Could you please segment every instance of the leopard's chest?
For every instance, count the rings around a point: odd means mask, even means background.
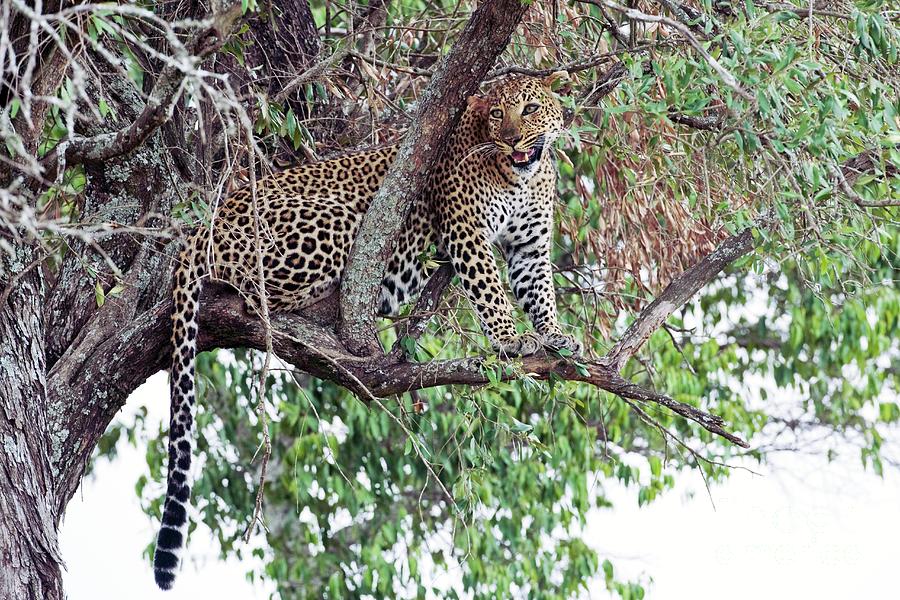
[[[481,207],[485,230],[488,234],[488,238],[492,241],[505,230],[510,222],[518,214],[522,212],[523,207],[530,205],[534,202],[532,191],[528,186],[522,185],[513,187],[494,188],[486,191]]]
[[[511,230],[521,230],[536,214],[545,212],[553,203],[552,195],[556,185],[551,172],[539,172],[532,177],[513,182],[506,180],[504,185],[495,185],[486,195],[483,205],[486,233],[489,240],[494,242],[503,237]]]
[[[513,168],[506,157],[489,157],[485,159],[454,163],[433,180],[434,186],[428,195],[429,201],[420,210],[429,211],[442,238],[446,240],[455,238],[455,228],[465,222],[466,227],[481,231],[488,242],[499,242],[509,232],[510,226],[521,231],[523,223],[529,220],[536,213],[544,214],[548,206],[552,212],[553,196],[555,189],[555,167],[546,156],[526,169]]]

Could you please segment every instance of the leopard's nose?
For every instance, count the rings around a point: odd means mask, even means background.
[[[513,148],[521,141],[522,137],[520,134],[510,134],[502,136],[502,140],[507,144]]]

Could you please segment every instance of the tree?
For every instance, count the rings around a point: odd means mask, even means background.
[[[287,160],[310,159],[342,148],[402,139],[401,155],[362,227],[340,294],[301,314],[256,318],[231,290],[209,289],[203,297],[201,347],[268,350],[258,361],[201,359],[207,392],[199,422],[206,469],[195,493],[225,552],[234,550],[263,498],[272,554],[265,569],[285,597],[422,594],[419,562],[463,563],[463,585],[480,598],[523,589],[535,597],[572,597],[598,571],[623,597],[642,596],[641,587],[621,581],[577,536],[586,509],[605,500],[587,481],[594,475],[641,481],[639,501],[648,502],[672,484],[679,469],[696,465],[712,480],[727,476],[726,460],[746,452],[759,459],[807,432],[826,430],[859,447],[863,461],[878,470],[895,459],[880,446],[900,412],[885,389],[897,390],[900,166],[896,16],[876,0],[837,10],[780,4],[669,2],[620,5],[610,0],[523,4],[515,0],[486,0],[479,4],[372,0],[365,6],[283,0],[261,4],[214,1],[207,5],[3,4],[2,132],[7,151],[0,167],[0,434],[0,596],[22,598],[62,598],[56,530],[98,444],[132,389],[168,364],[170,263],[183,230],[209,217],[222,194]],[[370,307],[390,243],[466,98],[482,80],[514,73],[547,74],[562,68],[570,73],[571,138],[561,153],[560,221],[556,262],[564,317],[589,342],[586,357],[537,356],[506,363],[484,353],[446,268],[439,269],[410,313],[394,323],[377,323]],[[140,484],[150,513],[159,515],[161,447],[150,444],[150,477]],[[777,407],[754,395],[760,376],[770,376],[797,401]],[[269,468],[251,459],[260,443],[271,445]],[[644,456],[644,469],[619,461],[628,452]],[[271,352],[291,367],[288,372],[269,369]],[[292,519],[297,506],[309,506],[313,521]],[[339,513],[350,520],[346,528],[329,524]]]

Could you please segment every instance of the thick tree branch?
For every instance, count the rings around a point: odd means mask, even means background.
[[[352,250],[349,264],[341,285],[341,313],[340,334],[352,351],[359,354],[378,352],[374,321],[379,289],[395,238],[413,201],[422,194],[430,171],[437,161],[463,111],[466,98],[474,92],[507,44],[528,6],[518,0],[485,0],[472,15],[461,35],[435,73],[420,101],[416,118],[405,137],[395,161],[364,219]]]
[[[497,364],[488,367],[484,356],[417,363],[403,361],[390,354],[370,359],[362,359],[351,355],[332,331],[316,323],[318,310],[328,314],[331,310],[327,305],[337,300],[332,297],[312,312],[303,315],[273,314],[272,323],[274,328],[273,349],[279,357],[314,376],[331,380],[353,391],[364,400],[371,396],[384,397],[442,385],[483,385],[489,383],[488,369],[497,369]],[[622,378],[614,366],[604,360],[578,364],[570,360],[545,355],[524,357],[513,371],[502,369],[501,379],[510,380],[526,375],[545,380],[553,374],[565,380],[585,382],[625,398],[657,404],[698,423],[705,429],[745,448],[747,443],[725,429],[721,418],[634,384]],[[265,346],[265,326],[260,320],[247,314],[238,295],[221,288],[211,288],[203,296],[200,348],[248,347],[262,350]],[[132,377],[138,384],[162,367],[162,361],[136,361],[132,354],[146,355],[148,347],[160,349],[154,356],[164,357],[168,355],[169,322],[165,318],[171,308],[167,301],[148,313],[125,332],[122,341],[108,347],[112,363],[102,363],[104,371],[115,369],[125,379]]]
[[[50,403],[69,401],[88,410],[71,411],[54,427],[60,431],[92,431],[98,437],[129,394],[148,377],[163,368],[170,355],[170,324],[171,302],[167,300],[136,316],[133,312],[134,297],[126,293],[126,297],[109,301],[89,328],[92,333],[82,339],[51,370],[46,384]],[[364,399],[397,394],[440,385],[481,385],[489,382],[486,360],[479,357],[420,363],[408,362],[400,350],[359,359],[335,332],[339,299],[333,296],[300,314],[272,315],[272,348],[279,357],[314,376],[336,382]],[[585,382],[627,399],[655,403],[696,422],[708,431],[744,447],[747,443],[725,429],[720,418],[627,381],[619,375],[623,365],[667,318],[730,264],[753,249],[753,238],[749,229],[726,240],[718,249],[679,276],[646,308],[604,359],[581,364],[548,356],[531,356],[521,360],[519,369],[500,371],[503,379],[513,379],[526,374],[543,380],[554,375],[568,380]],[[200,349],[243,347],[265,349],[268,330],[261,320],[247,314],[237,294],[209,284],[202,298]],[[93,444],[79,444],[77,439],[61,439],[60,479],[55,500],[60,511],[77,486],[81,470],[69,467],[86,462]],[[426,288],[413,314],[427,315],[434,310],[452,274],[443,268]],[[407,324],[401,335],[419,335],[426,320],[416,319]],[[124,314],[115,307],[121,301]]]
[[[353,355],[329,326],[336,314],[337,297],[332,296],[301,314],[277,314],[272,316],[273,350],[281,359],[314,376],[333,381],[356,393],[360,398],[383,397],[441,385],[481,385],[489,383],[488,370],[498,368],[497,362],[490,366],[483,356],[416,363],[407,361],[397,352],[362,358]],[[169,344],[171,303],[167,300],[140,316],[128,327],[99,347],[92,359],[70,384],[90,387],[90,381],[104,374],[115,373],[113,385],[123,390],[133,389],[163,366],[171,351]],[[744,447],[747,443],[725,429],[721,418],[625,380],[619,373],[619,364],[610,358],[584,363],[544,355],[526,357],[511,364],[515,369],[500,369],[500,378],[510,380],[526,375],[541,379],[556,376],[566,380],[585,382],[627,399],[654,403],[696,422],[708,431]],[[651,323],[660,323],[728,264],[752,248],[752,237],[746,232],[732,238],[712,254],[673,282],[655,303],[651,304],[618,344],[620,356],[638,347],[636,343],[648,332]],[[246,312],[237,294],[219,286],[207,286],[202,299],[200,349],[239,347],[262,349],[266,346],[266,328],[262,321]],[[439,273],[420,305],[428,307],[436,300],[449,278],[449,272]],[[106,406],[110,418],[118,409],[117,405]],[[421,324],[410,325],[410,332],[419,328]],[[50,388],[57,383],[51,377]]]

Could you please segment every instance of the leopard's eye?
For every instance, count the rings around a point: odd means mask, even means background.
[[[503,116],[503,112],[500,108],[495,108],[490,111],[490,115],[492,118],[501,119]]]
[[[522,114],[524,115],[528,115],[533,113],[537,111],[540,107],[540,105],[535,103],[530,103],[525,106],[525,107]]]

